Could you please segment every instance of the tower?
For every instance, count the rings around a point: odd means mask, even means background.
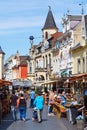
[[[51,37],[51,35],[57,32],[58,30],[58,29],[55,22],[51,9],[51,8],[49,5],[49,9],[46,19],[44,26],[42,29],[42,40],[44,45],[47,45],[48,44],[47,40]]]

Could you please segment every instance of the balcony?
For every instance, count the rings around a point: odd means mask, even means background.
[[[35,72],[47,72],[47,68],[35,68]]]

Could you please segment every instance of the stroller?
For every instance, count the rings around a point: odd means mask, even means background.
[[[33,112],[32,121],[37,120],[37,110],[35,106],[33,109]]]

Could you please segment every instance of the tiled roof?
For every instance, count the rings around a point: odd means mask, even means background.
[[[57,27],[51,10],[50,8],[49,11],[44,25],[43,29],[49,29],[56,28],[57,30]]]
[[[55,45],[55,43],[58,38],[58,37],[62,36],[63,33],[61,32],[57,32],[53,34],[52,35],[53,38],[52,43],[52,47],[56,46]]]

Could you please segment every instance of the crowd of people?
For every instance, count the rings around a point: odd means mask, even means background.
[[[47,108],[48,112],[48,116],[54,116],[55,114],[54,110],[53,109],[54,103],[57,102],[63,106],[65,107],[65,106],[67,102],[67,95],[64,90],[56,92],[57,91],[48,90],[50,91],[44,92],[43,92],[40,90],[36,92],[36,90],[32,89],[28,92],[27,92],[22,89],[19,90],[21,91],[15,90],[13,90],[11,95],[10,96],[10,103],[12,115],[13,120],[16,121],[17,119],[17,112],[19,112],[20,118],[20,120],[25,121],[26,121],[27,117],[26,118],[27,112],[27,108],[30,108],[31,111],[31,109],[33,110],[32,113],[32,121],[33,121],[37,120],[40,124],[42,121],[42,117],[44,106],[45,105],[47,105],[48,109]],[[74,104],[78,103],[77,102],[75,98],[75,101],[71,102]]]
[[[26,117],[27,103],[27,99],[30,99],[28,100],[30,104],[30,108],[32,108],[34,110],[32,114],[32,120],[33,120],[37,119],[39,123],[42,122],[42,113],[44,105],[44,99],[42,95],[41,91],[38,91],[37,95],[33,89],[32,89],[29,94],[27,94],[22,90],[18,91],[20,92],[16,91],[13,91],[11,96],[10,99],[11,109],[13,120],[16,121],[17,119],[17,112],[19,109],[20,116],[20,120],[26,121]],[[36,110],[36,119],[35,116],[35,108]]]

